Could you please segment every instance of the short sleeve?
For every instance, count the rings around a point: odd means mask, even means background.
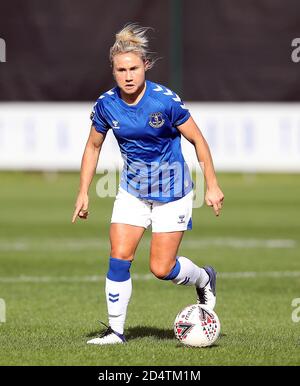
[[[101,101],[98,100],[95,104],[93,108],[93,110],[90,116],[91,121],[97,132],[104,134],[108,131],[109,127],[109,126],[106,120],[105,119],[103,111],[103,106],[101,105]]]
[[[174,98],[170,98],[171,100],[170,113],[170,119],[173,126],[178,126],[182,124],[188,120],[191,115],[188,109],[181,100],[177,94],[174,94],[177,96]]]

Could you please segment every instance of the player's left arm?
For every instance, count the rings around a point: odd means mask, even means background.
[[[203,135],[195,122],[192,117],[189,117],[187,121],[177,127],[180,132],[195,148],[196,154],[200,165],[204,174],[206,185],[207,190],[205,196],[205,201],[207,205],[213,207],[214,211],[217,217],[219,215],[223,205],[224,195],[222,191],[219,186],[216,175],[214,167],[212,158],[209,147]]]

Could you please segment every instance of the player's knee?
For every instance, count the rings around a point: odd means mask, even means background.
[[[130,261],[134,259],[134,254],[129,252],[129,251],[124,250],[116,248],[115,250],[114,247],[111,251],[110,256],[123,260]]]
[[[169,274],[170,270],[169,266],[163,266],[155,264],[151,264],[150,267],[151,272],[153,273],[155,277],[162,280]]]

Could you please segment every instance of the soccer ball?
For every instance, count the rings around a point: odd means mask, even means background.
[[[174,322],[174,330],[176,338],[184,345],[198,347],[204,347],[212,345],[217,339],[219,335],[221,325],[218,317],[216,313],[206,306],[201,304],[194,304],[188,306],[178,313]]]

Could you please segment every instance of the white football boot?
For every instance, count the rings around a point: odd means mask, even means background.
[[[120,334],[112,329],[109,325],[107,328],[99,337],[91,339],[92,340],[87,341],[87,344],[103,345],[112,344],[122,344],[126,342],[124,334]]]
[[[210,266],[206,266],[202,268],[208,273],[209,279],[207,283],[203,288],[197,287],[196,286],[197,298],[197,303],[206,305],[212,310],[214,309],[216,302],[216,276],[217,272]]]

